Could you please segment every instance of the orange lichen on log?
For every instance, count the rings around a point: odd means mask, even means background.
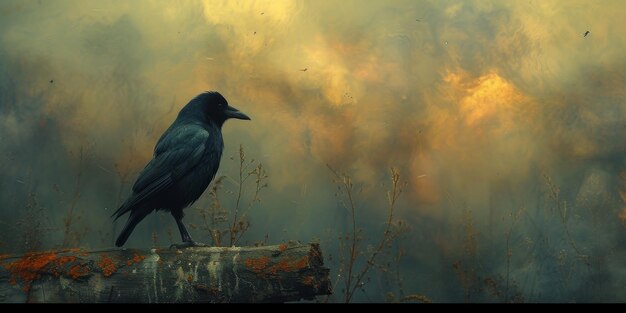
[[[75,280],[81,277],[85,276],[89,274],[89,270],[87,267],[79,265],[75,265],[71,267],[68,273],[71,278]]]
[[[62,270],[66,264],[71,263],[69,264],[76,262],[76,259],[77,260],[75,256],[60,256],[54,262],[56,266],[51,267],[49,270],[50,273],[56,277],[60,277]]]
[[[291,267],[290,266],[288,261],[286,260],[282,260],[268,268],[268,272],[269,272],[272,274],[276,274],[279,270],[283,272],[289,272]]]
[[[42,274],[52,275],[57,277],[63,274],[75,279],[87,275],[89,271],[88,267],[77,264],[72,266],[65,274],[63,269],[65,265],[72,264],[78,260],[75,256],[57,256],[57,252],[44,252],[42,253],[31,253],[27,254],[19,260],[3,265],[10,273],[9,284],[16,285],[21,281],[24,292],[28,292],[33,282],[41,277]],[[59,251],[58,253],[67,252],[75,252],[80,251],[77,249],[68,249]]]
[[[134,263],[139,263],[145,259],[145,256],[136,254],[134,254],[133,258],[127,261],[127,265],[129,266],[133,264]]]
[[[145,259],[145,256],[141,255],[139,255],[135,254],[133,258],[134,262],[137,263],[138,263]]]
[[[76,261],[76,257],[74,256],[60,256],[56,261],[57,265],[62,266],[68,263],[74,262]]]
[[[40,277],[40,271],[41,271],[52,262],[56,260],[56,253],[52,252],[48,252],[46,253],[32,253],[26,255],[19,260],[5,265],[4,266],[11,274],[9,281],[10,285],[15,285],[18,283],[18,279],[21,280],[24,285],[22,289],[25,292],[29,292],[32,282]]]
[[[269,257],[261,257],[259,258],[254,258],[246,259],[244,262],[245,265],[250,268],[254,271],[256,272],[260,272],[264,270],[267,266],[269,263]]]
[[[271,266],[267,269],[269,273],[275,274],[279,272],[295,272],[308,266],[308,256],[305,256],[300,259],[296,261],[282,260],[275,264]]]
[[[102,256],[97,264],[100,268],[104,277],[108,277],[112,275],[113,273],[117,271],[116,265],[115,265],[114,261],[105,254]]]
[[[267,273],[276,274],[279,272],[295,272],[308,266],[309,257],[305,256],[298,260],[294,260],[284,259],[275,264],[268,266],[270,261],[269,257],[251,258],[244,261],[245,265],[250,268],[254,271],[262,274]]]
[[[311,286],[314,285],[315,281],[315,277],[313,276],[306,276],[302,279],[302,283],[305,285]]]
[[[295,269],[300,270],[298,269],[302,269],[308,266],[309,262],[309,257],[307,256],[303,256],[295,265]]]

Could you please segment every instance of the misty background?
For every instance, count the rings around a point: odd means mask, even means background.
[[[151,157],[155,143],[187,101],[204,90],[215,90],[252,118],[252,122],[230,121],[224,125],[225,152],[218,175],[226,175],[219,196],[225,210],[234,207],[240,143],[248,158],[264,164],[268,185],[260,194],[261,201],[245,211],[250,226],[239,244],[276,244],[290,240],[319,241],[334,278],[339,273],[343,234],[350,232],[350,212],[343,207],[330,167],[349,174],[355,183],[358,227],[363,229],[361,247],[364,254],[382,235],[387,212],[386,195],[390,182],[389,167],[396,167],[406,185],[394,214],[409,227],[380,258],[388,270],[373,269],[354,301],[383,301],[417,293],[434,301],[619,302],[626,301],[626,140],[626,39],[623,1],[271,1],[2,1],[0,7],[0,253],[17,253],[71,246],[95,249],[111,247],[124,220],[113,223],[109,216],[123,202],[140,170]],[[181,240],[172,217],[161,213],[148,216],[131,235],[126,247],[168,246]],[[185,222],[200,224],[199,209],[211,203],[208,192],[186,212]],[[198,227],[190,231],[199,242],[211,242],[210,237]],[[247,204],[255,191],[246,189],[244,197]],[[334,287],[340,301],[341,280]]]

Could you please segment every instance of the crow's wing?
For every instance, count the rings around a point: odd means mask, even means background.
[[[176,128],[169,129],[159,141],[155,149],[154,157],[146,166],[140,174],[132,189],[134,194],[116,213],[118,217],[129,211],[138,204],[158,193],[169,188],[179,180],[203,162],[203,155],[205,155],[207,147],[207,142],[210,136],[208,131],[201,126],[197,125],[184,125]]]
[[[185,125],[170,130],[159,142],[156,147],[154,157],[143,170],[133,187],[133,192],[137,194],[144,194],[148,196],[170,186],[192,170],[196,166],[200,164],[205,153],[207,140],[209,139],[209,132],[201,126],[195,125]]]

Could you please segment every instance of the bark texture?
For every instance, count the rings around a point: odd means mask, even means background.
[[[107,303],[124,302],[274,302],[297,301],[331,293],[328,268],[323,267],[323,258],[318,244],[289,243],[274,246],[252,247],[197,247],[178,250],[163,249],[141,250],[130,249],[98,251],[86,251],[75,249],[26,254],[22,256],[0,255],[0,302],[103,302]]]

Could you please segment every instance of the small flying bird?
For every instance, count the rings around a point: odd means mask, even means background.
[[[172,125],[165,131],[156,144],[153,158],[143,169],[132,188],[132,193],[113,215],[117,219],[129,212],[129,217],[115,244],[119,247],[125,243],[137,224],[154,211],[162,210],[170,212],[177,224],[182,240],[182,245],[172,245],[179,248],[203,245],[193,241],[183,222],[183,209],[195,202],[203,193],[217,173],[224,146],[221,130],[225,121],[231,118],[245,120],[251,120],[248,116],[228,104],[225,98],[217,92],[206,92],[197,96],[182,108]]]
[[[305,72],[309,69],[307,68],[302,68],[304,69],[300,69],[300,71]]]
[[[584,37],[587,37],[590,33],[591,32],[587,30],[584,34]]]
[[[50,80],[50,83],[53,83],[54,81],[55,80]]]

